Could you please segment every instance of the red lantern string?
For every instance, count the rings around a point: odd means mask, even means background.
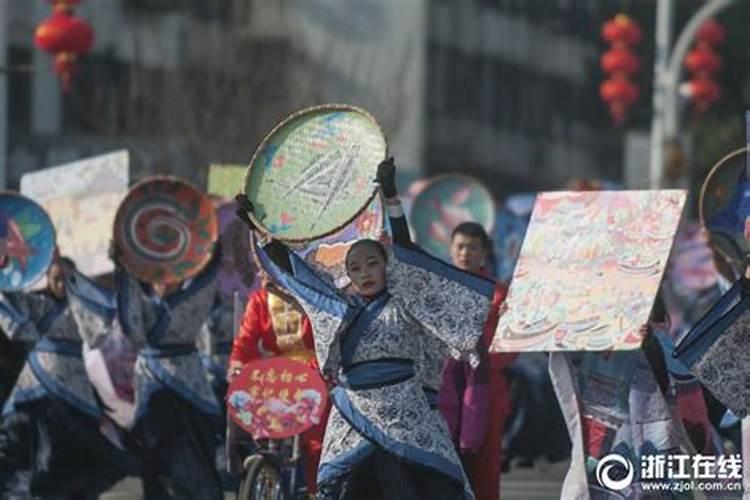
[[[723,26],[714,19],[710,19],[702,24],[696,33],[694,45],[683,61],[683,65],[691,75],[690,80],[680,87],[681,93],[690,99],[696,112],[702,114],[721,98],[721,87],[712,79],[722,68],[722,59],[716,52],[716,48],[726,40],[726,33]]]
[[[626,120],[628,110],[639,98],[639,88],[629,79],[637,73],[640,68],[640,61],[637,55],[632,52],[631,47],[640,43],[642,36],[642,29],[626,14],[620,13],[602,26],[602,38],[611,45],[610,49],[601,56],[600,65],[607,78],[600,86],[600,96],[605,103],[607,103],[614,123],[620,125]]]
[[[38,48],[53,55],[55,73],[59,76],[64,92],[68,92],[70,88],[78,57],[91,49],[94,37],[92,28],[83,20],[73,15],[73,7],[80,3],[80,0],[51,0],[54,9],[52,15],[43,21],[36,29],[34,39]]]

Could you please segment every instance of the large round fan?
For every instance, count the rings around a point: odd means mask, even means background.
[[[133,275],[146,282],[167,284],[179,282],[197,275],[210,260],[218,238],[218,222],[211,200],[201,192],[183,180],[172,177],[150,177],[133,186],[118,209],[114,224],[114,240],[120,252],[119,262]]]
[[[275,127],[259,146],[252,159],[247,173],[245,191],[255,210],[250,215],[259,229],[287,242],[303,242],[317,239],[337,231],[353,220],[371,202],[376,190],[374,181],[378,164],[386,157],[387,145],[381,129],[373,117],[363,110],[347,105],[330,104],[306,109],[294,114]]]
[[[480,223],[490,235],[495,224],[495,206],[493,198],[488,189],[479,181],[463,175],[441,175],[431,180],[414,199],[410,216],[410,227],[418,244],[431,253],[446,260],[450,259],[449,248],[453,229],[461,223],[469,221]]]
[[[0,290],[7,291],[21,290],[35,283],[45,274],[52,261],[55,249],[55,229],[48,215],[42,207],[27,197],[14,193],[0,193]]]

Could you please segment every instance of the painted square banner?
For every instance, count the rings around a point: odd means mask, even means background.
[[[664,272],[686,199],[687,191],[677,190],[655,191],[542,192],[537,198],[508,293],[505,312],[500,317],[491,348],[492,352],[633,350],[641,346],[640,329],[647,321]]]
[[[21,179],[21,193],[37,201],[49,214],[56,229],[57,243],[62,254],[74,259],[80,271],[90,277],[113,271],[113,265],[107,255],[112,235],[114,218],[120,203],[127,193],[129,178],[129,153],[123,150],[25,174]]]
[[[209,166],[208,181],[208,186],[207,190],[209,194],[218,196],[222,198],[233,200],[236,195],[244,190],[247,167],[240,165],[233,165],[213,164]]]

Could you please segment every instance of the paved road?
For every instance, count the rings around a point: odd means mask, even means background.
[[[514,469],[503,476],[501,487],[501,499],[506,500],[552,500],[559,499],[561,486],[565,472],[567,468],[567,463],[550,465],[539,465],[534,468],[522,468]],[[138,500],[142,499],[140,481],[134,478],[129,478],[117,484],[111,491],[101,496],[99,500]],[[235,494],[225,494],[225,500],[235,500]]]

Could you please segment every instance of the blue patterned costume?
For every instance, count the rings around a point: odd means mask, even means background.
[[[60,300],[47,293],[22,294],[14,293],[0,293],[0,325],[12,341],[32,341],[39,339],[30,353],[11,394],[4,405],[0,430],[0,495],[3,499],[44,498],[64,498],[70,495],[97,495],[128,473],[137,473],[136,461],[108,440],[99,430],[103,415],[87,375],[82,357],[82,340],[93,346],[99,339],[77,328],[69,302]]]
[[[122,270],[118,270],[116,278],[116,295],[100,302],[93,301],[75,289],[68,289],[79,326],[97,332],[111,330],[111,316],[117,315],[124,333],[140,347],[135,369],[136,414],[131,433],[143,448],[144,488],[146,498],[222,499],[220,480],[215,465],[217,438],[221,431],[220,410],[196,347],[197,337],[214,301],[218,259],[216,255],[207,268],[193,280],[183,283],[181,289],[163,298],[144,290],[140,283]],[[85,279],[78,274],[78,282]]]
[[[444,421],[436,417],[422,386],[431,379],[425,360],[447,355],[449,350],[455,357],[473,353],[487,315],[494,287],[491,281],[459,270],[416,249],[395,245],[389,255],[386,271],[387,289],[369,302],[342,295],[314,274],[301,259],[289,253],[293,274],[286,273],[263,252],[259,251],[262,264],[276,282],[295,295],[313,324],[316,354],[322,371],[339,382],[332,392],[333,408],[329,418],[318,475],[318,484],[325,497],[355,498],[369,480],[384,488],[395,482],[399,498],[426,496],[435,498],[474,498]],[[426,353],[427,348],[438,351]]]

